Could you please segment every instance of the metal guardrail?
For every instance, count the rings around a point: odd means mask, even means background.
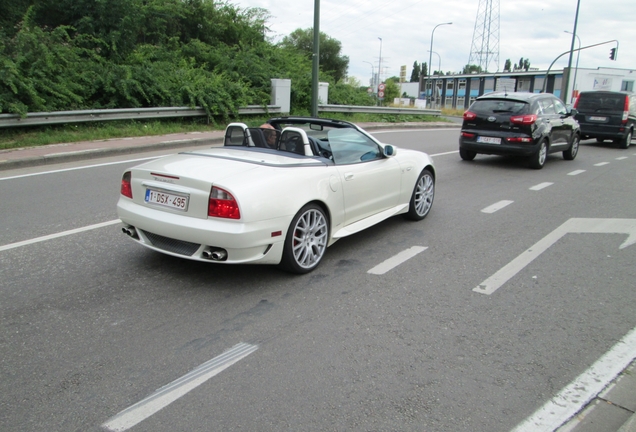
[[[403,107],[404,108],[396,107],[387,107],[365,106],[326,105],[318,105],[318,112],[361,113],[393,114],[427,115],[440,116],[441,114],[441,110],[411,108]]]
[[[203,108],[175,107],[160,107],[158,108],[114,109],[71,111],[43,112],[29,113],[23,118],[16,114],[0,114],[0,127],[11,127],[45,125],[67,123],[75,123],[95,121],[163,118],[186,117],[195,117],[208,116]],[[265,106],[254,105],[240,108],[238,113],[243,115],[256,114],[281,113],[281,107],[271,105]]]
[[[183,117],[200,117],[208,115],[204,109],[199,107],[194,108],[184,107],[160,107],[157,108],[115,109],[44,112],[29,113],[23,118],[16,114],[0,114],[0,127],[14,127],[88,122],[95,121],[128,120],[133,119],[149,119]],[[328,105],[318,105],[318,112],[363,113],[402,114],[420,115],[424,114],[436,116],[442,115],[440,110],[405,108],[362,106]],[[239,114],[243,115],[264,114],[281,114],[281,107],[272,105],[264,106],[252,105],[245,107],[239,108]]]

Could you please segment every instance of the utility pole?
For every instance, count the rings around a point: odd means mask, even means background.
[[[312,74],[312,102],[311,113],[312,117],[318,117],[319,69],[319,53],[320,31],[319,27],[320,17],[320,0],[314,0],[314,34],[313,51]]]

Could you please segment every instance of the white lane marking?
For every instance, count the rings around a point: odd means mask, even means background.
[[[395,130],[387,129],[387,130],[368,132],[372,135],[388,133],[399,133],[420,132],[424,132],[447,131],[455,131],[459,132],[461,128],[457,127],[451,128],[435,128],[413,129],[403,129]]]
[[[621,156],[623,157],[618,157],[614,159],[616,160],[624,160],[629,158],[625,156]]]
[[[554,184],[555,183],[549,182],[545,182],[536,185],[529,188],[531,190],[537,191],[545,188],[550,186]]]
[[[506,265],[490,277],[477,286],[473,291],[480,293],[489,295],[493,293],[562,237],[569,233],[600,233],[627,234],[628,238],[622,243],[619,249],[623,249],[631,245],[636,243],[636,219],[605,219],[583,218],[571,218]]]
[[[599,163],[593,165],[595,166],[603,166],[609,164],[609,162],[603,162]]]
[[[493,213],[513,203],[515,201],[507,200],[503,200],[496,203],[481,210],[481,212],[486,213]]]
[[[120,432],[129,429],[178,399],[205,382],[258,349],[258,346],[245,343],[239,343],[231,349],[201,365],[182,377],[161,388],[151,395],[141,401],[122,411],[100,426],[113,432]]]
[[[99,167],[120,164],[131,163],[135,162],[142,161],[159,158],[161,156],[153,156],[155,157],[150,157],[134,159],[122,161],[97,164],[78,167],[47,171],[35,173],[14,176],[8,177],[0,178],[0,181],[4,180],[8,180],[28,177],[65,172],[70,171],[86,169]]]
[[[431,157],[447,155],[451,154],[455,154],[459,153],[459,150],[454,150],[456,151],[451,151],[447,152],[434,154],[430,155]]]
[[[585,170],[576,170],[574,171],[573,171],[567,174],[567,175],[574,176],[585,172]]]
[[[410,248],[401,252],[369,270],[367,273],[380,275],[384,274],[406,261],[427,249],[428,247],[414,246]]]
[[[636,358],[636,328],[634,328],[588,369],[569,384],[532,415],[514,428],[512,432],[552,432],[571,418],[584,406],[593,399]]]
[[[57,233],[23,241],[0,246],[0,252],[3,251],[28,245],[53,239],[70,235],[92,230],[116,224],[121,222],[120,218],[115,220],[113,220],[92,225]]]

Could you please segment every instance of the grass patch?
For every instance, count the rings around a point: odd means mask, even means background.
[[[40,146],[55,144],[132,137],[162,135],[177,133],[210,131],[215,130],[224,130],[226,124],[217,122],[210,123],[204,118],[186,119],[110,121],[12,128],[0,128],[0,150]],[[394,123],[413,122],[435,122],[444,120],[436,116],[347,113],[325,113],[320,117],[338,119],[355,123],[370,122]],[[251,127],[257,127],[271,117],[250,117],[235,120],[244,123]],[[308,116],[309,112],[302,115]]]

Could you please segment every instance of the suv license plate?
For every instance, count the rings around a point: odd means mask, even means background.
[[[188,207],[189,197],[187,196],[178,195],[149,189],[146,190],[145,201],[148,203],[167,207],[182,211],[186,211]]]
[[[606,121],[607,119],[606,117],[594,116],[590,116],[589,119],[591,121]]]
[[[501,138],[491,137],[486,137],[480,136],[477,138],[477,142],[492,144],[501,144]]]

